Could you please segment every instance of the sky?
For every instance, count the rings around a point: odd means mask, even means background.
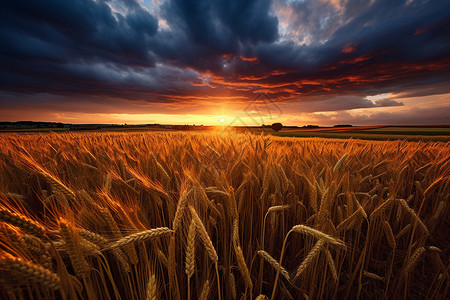
[[[280,122],[286,125],[331,125],[340,124],[369,125],[450,124],[450,0],[223,0],[22,0],[18,1],[2,1],[0,12],[0,121],[28,120],[73,123],[125,123],[202,124],[259,125]]]

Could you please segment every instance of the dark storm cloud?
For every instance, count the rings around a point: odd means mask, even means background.
[[[232,0],[197,0],[193,1],[177,0],[167,1],[164,8],[166,18],[169,22],[183,31],[189,37],[192,42],[202,45],[206,47],[215,48],[222,53],[228,46],[229,49],[238,48],[240,43],[244,46],[248,44],[252,45],[261,42],[274,42],[277,36],[277,28],[278,22],[276,17],[269,15],[269,11],[271,2],[268,0],[250,0],[246,1]]]
[[[25,0],[21,1],[4,1],[1,16],[2,60],[25,61],[31,63],[45,61],[52,63],[65,63],[77,61],[105,61],[127,65],[152,66],[154,62],[149,45],[149,38],[157,32],[157,21],[151,14],[144,10],[140,9],[133,10],[125,16],[113,13],[107,2],[101,1],[82,0],[68,1],[48,0],[40,1]]]
[[[223,67],[231,57],[238,57],[242,54],[255,53],[254,48],[258,44],[275,42],[278,36],[278,22],[276,17],[270,14],[271,0],[250,0],[246,1],[238,0],[199,0],[193,1],[171,0],[165,2],[162,6],[162,15],[169,25],[171,30],[161,30],[153,46],[155,51],[162,62],[175,64],[184,67],[191,67],[201,71],[207,71],[226,74],[228,72]]]
[[[249,98],[256,92],[266,92],[283,101],[314,100],[316,96],[334,98],[338,95],[346,96],[330,107],[347,109],[395,106],[401,105],[400,101],[386,99],[375,102],[364,100],[364,96],[387,92],[406,93],[414,88],[416,93],[433,94],[433,87],[443,87],[450,77],[450,2],[446,0],[413,1],[391,0],[364,1],[360,0],[335,1],[251,0],[167,0],[157,7],[137,0],[112,0],[108,1],[76,0],[67,1],[51,0],[4,1],[0,14],[0,88],[4,91],[0,100],[8,98],[8,93],[99,96],[135,99],[164,103],[193,101],[213,94]]]
[[[448,51],[450,47],[450,3],[446,1],[414,1],[410,3],[402,0],[379,0],[368,6],[362,6],[356,16],[340,27],[322,44],[316,44],[297,46],[291,41],[275,44],[263,45],[258,48],[259,54],[267,64],[277,67],[311,70],[311,73],[316,73],[318,69],[322,69],[322,73],[327,73],[321,68],[334,67],[334,70],[352,70],[356,75],[361,67],[371,64],[385,64],[392,63],[394,68],[407,63],[418,63],[448,58]],[[295,4],[291,4],[288,8],[296,10]],[[318,14],[321,12],[313,11],[306,14]],[[324,21],[324,28],[328,28],[327,21]],[[354,1],[350,1],[346,6],[351,6]],[[315,24],[307,28],[314,28],[319,25]],[[319,37],[323,30],[317,30]],[[422,28],[424,32],[418,34]]]

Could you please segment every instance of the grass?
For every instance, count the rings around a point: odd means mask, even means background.
[[[448,142],[428,141],[376,141],[278,137],[271,135],[161,132],[80,132],[76,133],[22,134],[0,134],[0,299],[202,299],[446,299],[449,291],[449,206],[450,150]]]

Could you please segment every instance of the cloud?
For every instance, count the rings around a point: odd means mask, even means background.
[[[442,107],[426,108],[415,108],[394,112],[378,112],[367,114],[356,113],[354,114],[347,111],[342,111],[330,114],[322,113],[315,114],[311,116],[318,124],[325,125],[330,125],[344,123],[349,123],[355,125],[427,125],[450,124],[450,118],[447,112],[450,110],[450,105]]]
[[[0,101],[4,103],[15,94],[29,95],[29,100],[42,94],[66,96],[68,100],[78,97],[94,97],[98,102],[111,98],[174,105],[204,104],[213,97],[221,96],[228,101],[244,102],[256,93],[264,92],[281,103],[292,103],[292,107],[306,111],[323,111],[400,106],[402,97],[431,95],[448,92],[447,84],[450,79],[450,8],[447,0],[406,1],[402,0],[348,1],[268,0],[204,0],[194,1],[172,0],[160,1],[114,0],[104,1],[82,0],[66,1],[50,0],[34,1],[6,1],[0,14],[0,88],[3,92]],[[395,99],[367,100],[365,96],[390,92],[396,95]]]
[[[380,107],[384,107],[397,106],[401,106],[405,105],[401,102],[395,101],[397,100],[386,98],[388,99],[382,99],[375,101],[375,105],[373,106]]]
[[[319,97],[313,98],[306,101],[297,102],[283,105],[283,110],[287,112],[294,111],[303,112],[301,113],[345,111],[358,109],[365,108],[376,108],[396,106],[403,106],[404,104],[388,98],[375,101],[369,100],[365,98],[357,96],[338,96],[330,98]]]

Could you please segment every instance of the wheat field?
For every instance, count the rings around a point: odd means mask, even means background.
[[[375,141],[283,138],[245,134],[234,135],[207,133],[90,133],[0,135],[0,299],[445,299],[449,293],[449,245],[450,143],[435,142]]]

